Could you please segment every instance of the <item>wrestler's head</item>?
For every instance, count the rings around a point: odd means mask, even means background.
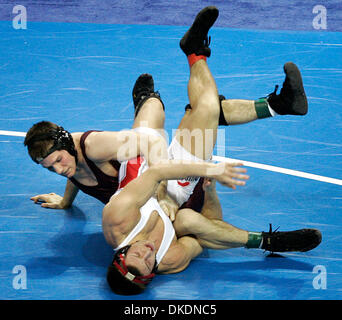
[[[156,250],[153,242],[144,240],[135,242],[131,245],[126,246],[118,250],[114,256],[112,263],[108,268],[107,275],[107,281],[113,291],[118,294],[127,295],[139,294],[139,293],[143,292],[146,287],[151,281],[155,275],[157,265],[156,260]]]
[[[34,124],[27,133],[25,138],[24,145],[27,146],[29,154],[33,161],[52,171],[69,178],[75,175],[77,163],[77,152],[71,134],[59,126],[53,123],[45,121]]]

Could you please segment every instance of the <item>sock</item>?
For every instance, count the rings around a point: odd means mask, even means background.
[[[262,99],[255,100],[254,105],[255,103],[255,108],[257,115],[258,119],[268,118],[269,117],[273,117],[277,115],[277,113],[271,108],[269,104],[265,98],[260,98]]]
[[[191,68],[194,63],[202,59],[206,61],[206,59],[207,57],[203,55],[198,55],[198,56],[195,54],[189,54],[191,55],[187,56],[189,65],[190,67]]]
[[[262,244],[262,240],[263,240],[261,232],[248,232],[248,240],[246,244],[246,248],[261,248]]]

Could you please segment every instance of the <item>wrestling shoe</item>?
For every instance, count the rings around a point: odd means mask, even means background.
[[[289,114],[292,115],[303,115],[307,114],[308,110],[308,105],[306,96],[303,85],[301,74],[297,66],[293,62],[289,62],[284,65],[284,70],[286,77],[279,95],[275,94],[279,86],[276,86],[275,91],[268,96],[267,100],[271,108],[277,113],[281,115]]]
[[[272,227],[270,224],[270,228],[269,232],[262,232],[262,249],[273,252],[283,252],[296,251],[303,252],[311,250],[316,247],[321,243],[322,237],[321,232],[316,229],[303,229],[292,231],[284,232],[280,232],[276,230],[272,232]]]
[[[180,46],[183,52],[188,56],[191,54],[202,55],[209,57],[211,53],[209,46],[210,42],[210,38],[208,38],[208,32],[216,20],[219,14],[219,12],[217,8],[213,6],[208,6],[200,11],[197,15],[192,25],[180,41]]]
[[[152,75],[148,74],[141,74],[136,81],[134,86],[133,89],[132,94],[135,111],[135,117],[136,117],[142,106],[147,99],[151,97],[154,97],[160,100],[163,106],[164,111],[165,109],[164,105],[160,97],[159,93],[154,91],[154,83]]]

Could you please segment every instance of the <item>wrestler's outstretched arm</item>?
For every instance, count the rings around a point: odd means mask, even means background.
[[[132,130],[125,130],[127,131],[112,132],[108,131],[98,132],[94,132],[89,135],[85,142],[86,152],[88,158],[95,162],[102,162],[112,160],[125,161],[136,157],[140,155],[144,156],[150,166],[158,162],[162,159],[168,159],[167,148],[167,144],[165,139],[161,137],[143,133],[139,133]]]
[[[139,177],[131,181],[123,188],[121,192],[110,200],[110,205],[118,208],[116,209],[125,212],[141,208],[155,193],[160,182],[164,180],[175,179],[181,179],[188,176],[207,177],[217,180],[224,185],[235,189],[238,186],[244,186],[247,179],[249,178],[246,174],[246,169],[240,167],[241,163],[219,163],[219,164],[204,162],[198,162],[171,160],[164,160],[161,162],[154,165],[147,170]]]

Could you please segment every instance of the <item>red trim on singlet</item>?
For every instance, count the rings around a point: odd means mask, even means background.
[[[183,183],[177,180],[177,182],[180,186],[185,187],[189,185],[191,183],[189,182],[185,182]]]
[[[186,208],[189,208],[195,211],[200,212],[201,212],[204,202],[204,193],[205,193],[202,187],[204,179],[205,178],[200,178],[200,180],[198,181],[192,194],[188,200],[188,201],[181,205],[180,209]]]
[[[144,158],[140,156],[138,156],[138,157],[128,161],[127,164],[126,169],[126,173],[124,178],[120,183],[118,189],[124,188],[129,182],[137,177],[139,173],[139,170],[141,166],[144,161]]]

